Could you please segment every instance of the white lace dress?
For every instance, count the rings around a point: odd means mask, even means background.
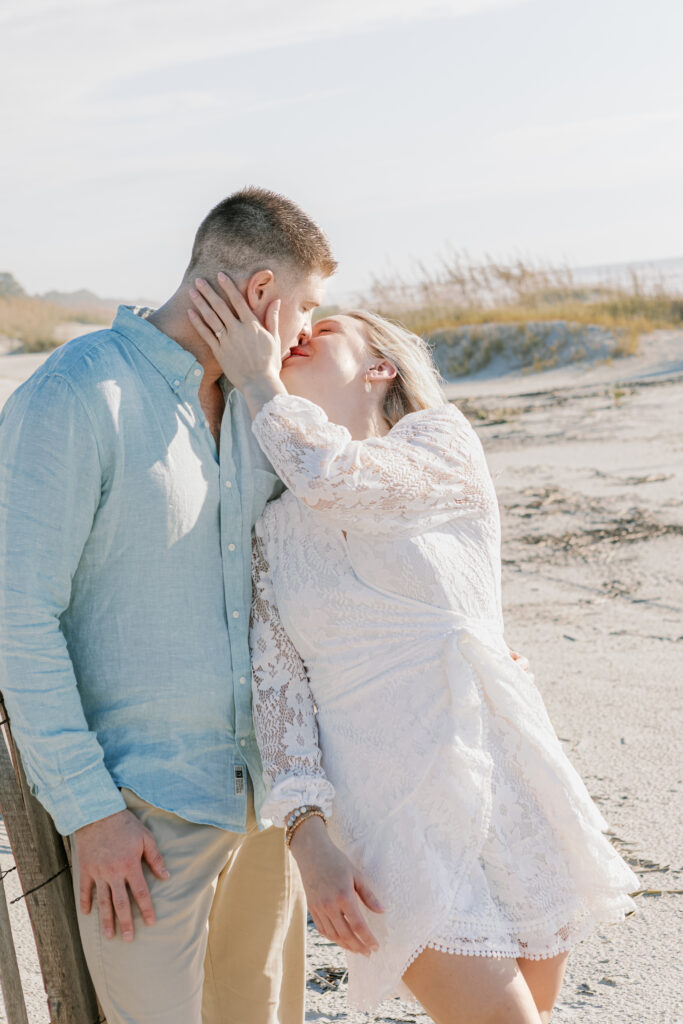
[[[254,722],[270,792],[263,813],[280,827],[289,810],[303,803],[320,804],[329,815],[330,836],[356,865],[387,910],[383,916],[363,910],[381,948],[369,958],[349,953],[349,1001],[365,1010],[394,993],[408,994],[400,976],[425,946],[471,956],[547,958],[565,950],[599,924],[619,921],[634,905],[628,894],[638,888],[638,880],[602,833],[607,826],[558,741],[532,677],[511,659],[503,635],[500,588],[500,530],[497,500],[479,439],[464,416],[452,405],[407,415],[383,438],[354,443],[346,429],[330,423],[319,406],[296,396],[277,396],[254,419],[254,434],[289,490],[268,506],[256,526],[252,634]]]

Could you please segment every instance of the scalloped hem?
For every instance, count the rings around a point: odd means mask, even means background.
[[[403,999],[421,1009],[421,1005],[403,981],[403,976],[414,961],[428,948],[451,955],[470,956],[494,959],[525,959],[537,961],[550,959],[561,954],[570,952],[573,947],[586,938],[597,928],[615,925],[622,922],[633,905],[629,896],[625,894],[620,905],[613,906],[609,912],[605,907],[603,913],[589,912],[567,923],[563,928],[571,929],[571,933],[565,936],[558,936],[556,931],[548,930],[547,950],[529,950],[524,940],[515,940],[508,946],[485,945],[486,939],[456,939],[447,944],[431,940],[418,946],[406,961],[395,984],[383,994],[370,997],[353,998],[350,993],[348,1001],[354,1008],[368,1013],[374,1012],[383,1000],[397,994]],[[537,934],[532,941],[536,947],[543,941]],[[477,941],[481,943],[478,947],[473,944]]]
[[[538,960],[550,959],[572,949],[574,945],[582,941],[598,927],[614,925],[623,922],[630,907],[623,905],[608,915],[586,916],[581,927],[574,921],[573,926],[568,924],[565,928],[572,927],[572,933],[564,937],[557,937],[557,932],[552,933],[555,941],[548,944],[548,949],[541,951],[530,951],[526,942],[517,939],[514,949],[512,944],[506,948],[484,947],[485,939],[468,939],[464,937],[459,943],[457,939],[452,943],[446,944],[430,940],[416,949],[411,955],[402,971],[401,976],[425,949],[430,948],[453,955],[488,957],[500,959],[507,958]],[[480,940],[482,945],[477,947],[473,944]],[[538,945],[538,936],[534,943]]]

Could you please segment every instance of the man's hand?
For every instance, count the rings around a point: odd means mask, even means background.
[[[144,859],[157,878],[165,880],[170,877],[151,831],[145,827],[132,811],[124,810],[78,829],[74,835],[80,878],[80,908],[84,914],[90,913],[92,906],[92,890],[95,885],[102,929],[106,938],[114,938],[117,918],[124,941],[133,941],[134,927],[128,889],[139,906],[143,919],[147,925],[153,925],[156,919],[149,890],[143,873],[142,864]]]
[[[377,940],[367,926],[360,912],[359,900],[375,913],[384,913],[383,907],[355,870],[346,856],[330,839],[320,818],[314,816],[300,824],[292,838],[290,849],[297,861],[306,895],[308,907],[316,927],[321,934],[345,949],[368,956],[379,948]]]

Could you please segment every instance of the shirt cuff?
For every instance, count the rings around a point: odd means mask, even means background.
[[[101,763],[74,776],[61,780],[57,786],[32,785],[31,791],[51,816],[58,832],[65,837],[84,826],[126,809],[126,802],[105,766]]]

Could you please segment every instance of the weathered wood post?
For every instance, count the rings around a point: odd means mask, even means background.
[[[3,874],[0,870],[0,986],[8,1020],[8,1024],[28,1024],[28,1020],[15,948],[13,940],[9,915],[4,888]]]
[[[104,1024],[104,1017],[99,1006],[87,968],[80,941],[67,845],[55,829],[51,818],[32,794],[27,783],[20,756],[13,739],[4,702],[0,693],[0,721],[4,735],[0,735],[0,811],[5,823],[32,926],[45,987],[51,1024]]]

